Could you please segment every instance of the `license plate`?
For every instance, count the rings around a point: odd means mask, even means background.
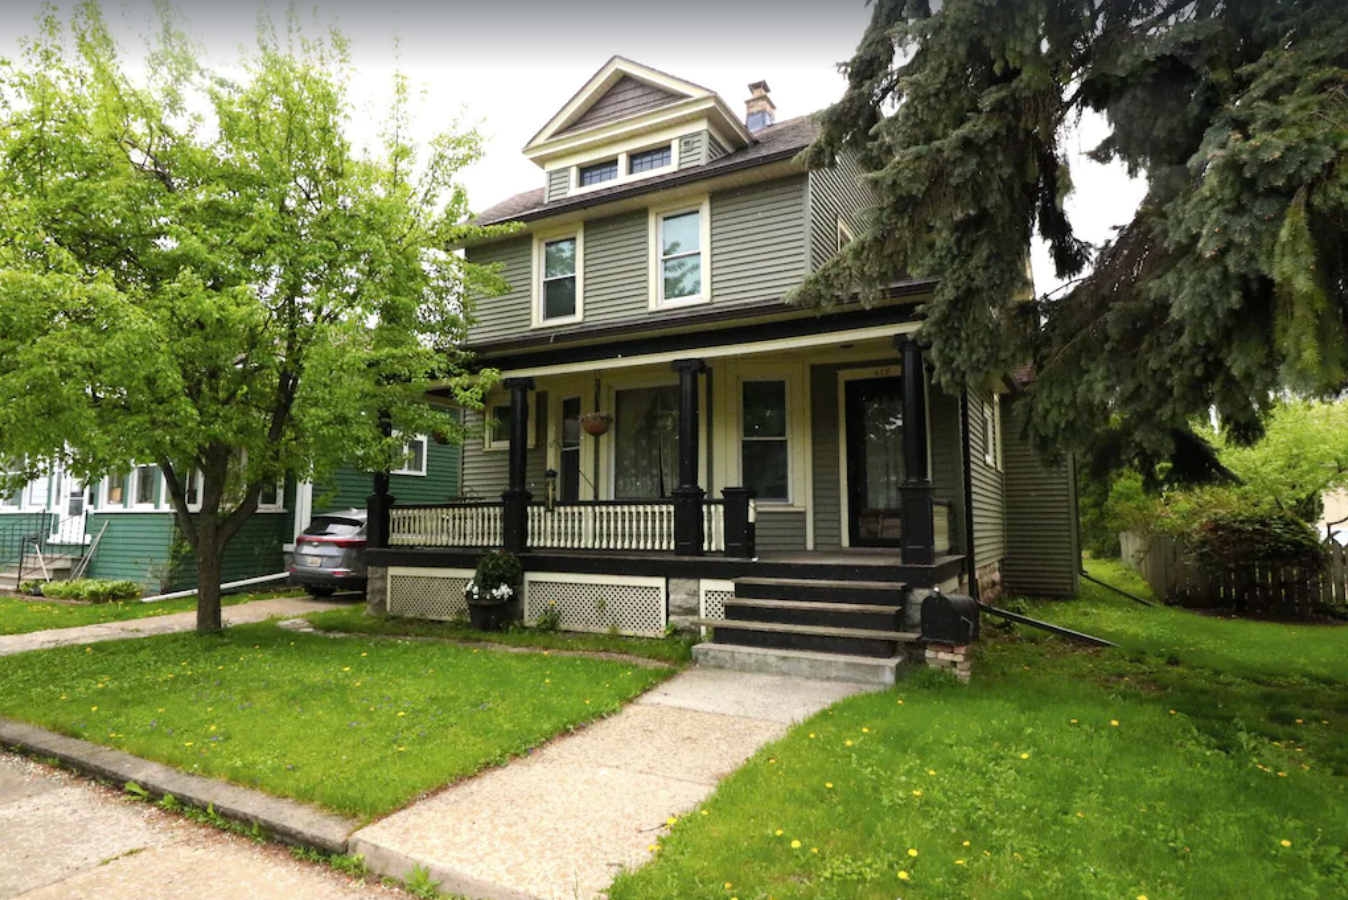
[[[322,557],[314,556],[305,557],[305,565],[312,568],[319,568],[323,567],[323,561]]]

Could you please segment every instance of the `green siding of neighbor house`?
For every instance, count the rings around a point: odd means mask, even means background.
[[[508,453],[504,450],[485,450],[482,434],[484,415],[481,411],[468,411],[465,420],[468,432],[462,455],[462,483],[464,496],[482,500],[498,500],[508,485]],[[547,392],[538,393],[530,413],[535,422],[535,444],[527,453],[526,485],[540,501],[545,485],[547,429],[546,413],[547,405]],[[502,402],[497,398],[493,398],[493,403]]]
[[[803,278],[808,260],[806,216],[806,177],[802,174],[711,195],[711,223],[710,272],[713,306],[779,300]],[[649,214],[643,210],[586,221],[584,228],[583,290],[584,326],[658,317],[650,308]],[[527,335],[531,330],[532,237],[525,236],[467,249],[471,262],[497,266],[510,289],[500,296],[475,299],[470,338],[473,342],[494,341]]]
[[[257,513],[248,520],[240,531],[227,545],[222,563],[221,583],[226,583],[285,572],[284,544],[289,543],[293,536],[291,513]],[[173,551],[172,584],[170,590],[181,590],[197,587],[196,555],[181,542]]]
[[[853,154],[844,152],[839,158],[837,167],[815,170],[809,173],[810,245],[810,268],[818,268],[837,251],[838,221],[841,217],[855,237],[862,232],[862,211],[874,204],[874,193],[862,179],[863,173]]]
[[[1079,585],[1080,551],[1076,509],[1075,473],[1070,459],[1051,465],[1043,463],[1023,434],[1023,422],[1018,402],[1002,410],[1006,429],[1003,436],[1005,466],[1007,531],[1006,556],[1002,566],[1004,590],[1033,596],[1069,597],[1075,594]]]
[[[172,514],[158,512],[95,513],[89,516],[87,531],[92,537],[102,533],[86,574],[92,578],[123,579],[139,582],[152,592],[172,586],[173,581],[170,560],[175,531]]]
[[[460,491],[460,465],[461,447],[453,444],[443,445],[427,440],[427,475],[390,475],[390,492],[398,504],[417,504],[443,502],[458,496]],[[372,474],[352,468],[341,468],[323,485],[315,484],[313,495],[313,509],[314,513],[354,508],[364,508],[373,489]]]
[[[0,567],[17,562],[23,536],[47,534],[54,525],[52,514],[44,511],[38,512],[20,512],[13,509],[0,513]]]
[[[993,402],[991,390],[971,387],[968,392],[970,405],[969,415],[974,547],[975,565],[980,568],[999,562],[1005,557],[1005,518],[1003,472],[985,462],[985,449],[996,436],[986,433],[983,404]],[[998,408],[994,403],[994,417]]]

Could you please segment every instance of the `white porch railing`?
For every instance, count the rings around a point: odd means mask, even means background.
[[[429,507],[394,507],[390,512],[389,546],[442,547],[499,547],[503,541],[502,503],[464,503]]]
[[[674,504],[670,501],[584,501],[577,503],[555,504],[551,509],[539,502],[528,506],[528,543],[530,548],[654,552],[674,551]],[[428,507],[395,507],[390,513],[390,545],[426,547],[499,547],[503,540],[502,503],[465,503]],[[724,501],[708,500],[703,507],[704,551],[723,552],[726,544]]]

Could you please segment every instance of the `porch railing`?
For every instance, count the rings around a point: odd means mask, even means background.
[[[528,541],[530,548],[654,552],[672,552],[675,547],[675,508],[672,500],[646,501],[585,501],[554,504],[550,510],[545,503],[531,503],[528,509]],[[390,545],[424,547],[496,547],[503,543],[503,502],[472,502],[422,506],[394,507],[390,512]],[[704,551],[721,553],[726,547],[725,501],[709,499],[703,503]]]

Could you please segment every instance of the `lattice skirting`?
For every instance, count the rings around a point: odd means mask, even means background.
[[[387,600],[389,615],[412,618],[441,620],[448,620],[468,615],[464,590],[474,574],[473,570],[389,567],[388,572]]]
[[[666,579],[658,578],[560,573],[525,573],[525,622],[531,624],[551,606],[557,610],[562,630],[605,632],[615,628],[621,634],[656,637],[664,635],[667,619]]]
[[[735,594],[733,581],[702,579],[700,583],[700,617],[704,619],[725,619],[725,601],[733,598]],[[708,633],[708,629],[704,626],[700,631],[704,639]]]

